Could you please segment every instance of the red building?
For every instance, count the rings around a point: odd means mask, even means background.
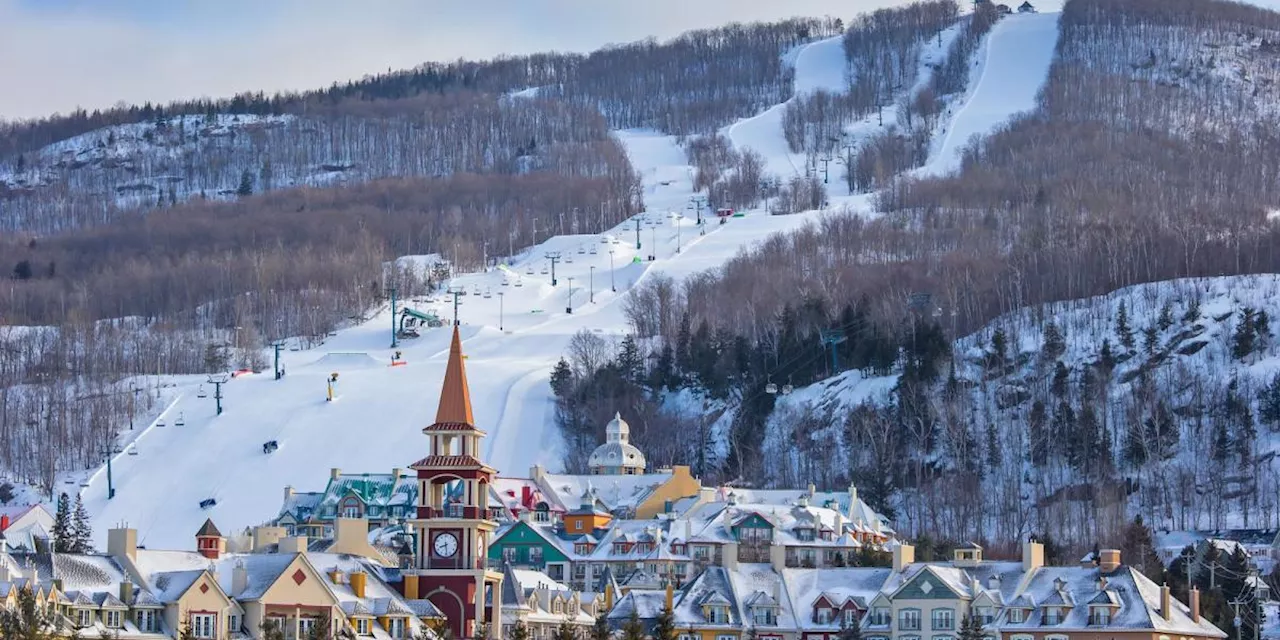
[[[489,568],[487,547],[498,524],[489,519],[488,496],[496,471],[480,461],[480,443],[485,434],[474,423],[459,333],[455,326],[435,423],[422,430],[430,439],[430,455],[410,465],[419,481],[419,501],[412,527],[415,533],[414,566],[405,571],[405,594],[428,599],[448,618],[455,639],[474,638],[484,624],[489,638],[500,638],[502,625],[498,624],[502,575],[499,567]]]

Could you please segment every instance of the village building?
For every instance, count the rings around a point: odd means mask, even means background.
[[[501,624],[504,635],[509,635],[515,626],[523,625],[532,640],[550,640],[563,622],[575,628],[579,637],[587,637],[598,616],[607,612],[608,603],[603,595],[576,591],[540,572],[507,568],[504,572],[501,608]]]
[[[591,473],[597,475],[636,475],[644,473],[646,466],[645,456],[639,449],[630,443],[630,429],[628,423],[622,419],[621,414],[617,413],[614,418],[605,426],[606,442],[597,447],[589,456],[588,465]]]

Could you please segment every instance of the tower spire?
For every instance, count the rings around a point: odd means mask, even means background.
[[[437,424],[450,423],[474,425],[473,417],[458,326],[454,326],[448,362],[446,368],[436,419]]]

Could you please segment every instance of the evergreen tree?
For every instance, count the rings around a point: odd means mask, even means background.
[[[67,553],[72,542],[71,502],[68,494],[64,492],[59,495],[56,508],[54,521],[49,535],[53,538],[54,552]]]
[[[608,613],[606,610],[596,617],[590,635],[591,640],[610,640],[611,634],[608,622]],[[521,639],[512,638],[512,640],[521,640]],[[527,636],[523,640],[527,640]]]
[[[691,354],[692,334],[689,315],[687,311],[682,314],[681,320],[676,339],[676,368],[682,375],[692,370],[691,361]]]
[[[1241,311],[1241,319],[1237,324],[1232,337],[1232,357],[1242,360],[1254,352],[1256,339],[1255,313],[1252,308],[1246,307]]]
[[[331,624],[328,616],[324,615],[316,618],[310,628],[305,635],[305,640],[330,640],[331,630]]]
[[[623,379],[637,385],[643,377],[643,358],[633,335],[627,333],[622,340],[617,360],[617,367]]]
[[[16,606],[0,608],[0,638],[7,640],[60,640],[66,633],[61,633],[59,617],[46,612],[43,603],[39,602],[30,584],[17,589]]]
[[[1001,447],[994,421],[989,421],[986,426],[986,437],[987,457],[988,467],[993,471],[999,468],[1002,464],[1001,453]]]
[[[553,635],[553,640],[578,640],[578,634],[575,626],[570,624],[567,618],[565,620],[561,621]]]
[[[1144,523],[1140,514],[1128,525],[1122,530],[1121,557],[1125,559],[1127,564],[1158,584],[1164,583],[1164,566],[1157,554],[1151,529]]]
[[[1104,377],[1109,376],[1116,366],[1116,360],[1113,353],[1109,339],[1104,339],[1102,345],[1099,358],[1099,366],[1103,373]]]
[[[1227,427],[1227,420],[1215,418],[1212,421],[1212,435],[1210,455],[1213,462],[1221,464],[1226,463],[1230,455],[1231,447],[1230,438]]]
[[[975,615],[970,614],[963,616],[957,640],[983,640],[985,634],[982,625]]]
[[[69,531],[70,543],[68,551],[72,553],[92,553],[92,525],[80,495],[76,495],[72,512]]]
[[[1173,324],[1173,313],[1171,301],[1165,299],[1165,301],[1161,308],[1157,321],[1157,326],[1160,332],[1167,331]]]
[[[1198,297],[1193,297],[1188,304],[1188,306],[1182,317],[1182,322],[1185,324],[1189,324],[1197,322],[1200,317],[1200,301]]]
[[[1254,317],[1254,326],[1257,345],[1259,349],[1264,348],[1271,343],[1271,334],[1269,324],[1269,316],[1265,310],[1259,310]]]
[[[1158,329],[1153,325],[1148,325],[1143,331],[1143,342],[1144,350],[1149,354],[1154,354],[1158,345]]]
[[[521,621],[519,621],[511,627],[510,635],[510,640],[529,640],[530,634],[527,626]],[[597,638],[594,640],[609,640],[607,635],[603,638]],[[605,618],[602,616],[597,619],[597,627],[599,623],[599,620]]]
[[[259,173],[259,182],[263,192],[271,190],[273,185],[274,177],[274,168],[269,158],[264,160]]]
[[[622,627],[622,636],[621,640],[646,640],[646,635],[644,626],[639,620],[637,612],[633,608],[629,617]]]
[[[571,391],[574,376],[571,367],[565,358],[562,356],[555,366],[551,375],[550,384],[554,395],[558,398],[566,398]]]
[[[1069,371],[1061,360],[1056,362],[1051,385],[1051,391],[1055,397],[1061,399],[1065,397],[1068,387],[1069,375]]]
[[[1127,305],[1125,301],[1121,301],[1117,314],[1116,323],[1116,333],[1119,344],[1127,351],[1131,351],[1134,346],[1134,339],[1128,316]]]
[[[1045,361],[1058,360],[1065,353],[1066,347],[1064,335],[1055,322],[1050,321],[1047,325],[1044,331],[1044,342],[1042,352],[1042,357]]]
[[[15,486],[11,483],[6,481],[1,483],[0,484],[0,504],[4,504],[6,505],[16,498],[15,491]]]
[[[271,619],[265,619],[261,625],[261,640],[286,640],[286,634],[280,624]],[[189,630],[190,626],[188,621],[185,625]]]
[[[851,623],[846,624],[842,624],[841,630],[838,637],[838,640],[862,640],[862,635],[859,620],[856,620]]]
[[[1273,430],[1280,426],[1280,375],[1276,375],[1260,392],[1258,403],[1259,417],[1263,422],[1271,426]]]
[[[1047,412],[1046,407],[1042,401],[1036,400],[1033,404],[1028,417],[1028,437],[1030,444],[1030,452],[1031,462],[1038,467],[1046,464],[1048,460],[1050,438],[1047,432]]]
[[[1008,345],[1007,337],[1003,329],[998,328],[992,333],[991,340],[991,347],[989,359],[992,366],[1001,370],[1007,361]]]
[[[20,174],[24,173],[26,170],[26,164],[25,155],[19,154],[15,163],[15,173]]]
[[[241,197],[252,195],[254,191],[254,174],[246,168],[242,173],[238,188],[237,189],[237,195]]]
[[[663,608],[656,619],[652,634],[653,640],[676,640],[678,633],[675,623],[672,608],[664,604]]]

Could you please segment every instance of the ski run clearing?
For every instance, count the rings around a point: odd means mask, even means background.
[[[215,416],[214,389],[200,376],[169,377],[165,411],[153,422],[126,433],[110,468],[116,496],[108,500],[107,468],[96,469],[81,492],[92,515],[101,547],[108,528],[124,523],[139,529],[141,543],[152,548],[183,548],[208,516],[230,531],[259,524],[277,516],[284,486],[319,491],[333,466],[349,473],[386,473],[426,454],[427,440],[419,431],[433,421],[448,348],[448,328],[424,330],[420,338],[400,341],[404,366],[392,366],[391,311],[386,305],[361,324],[337,332],[318,348],[281,352],[286,375],[277,382],[269,372],[234,377],[222,387],[224,414]],[[635,218],[602,234],[551,237],[490,272],[459,275],[449,285],[466,289],[459,310],[476,421],[487,432],[485,460],[506,475],[523,476],[534,463],[558,469],[560,444],[549,383],[550,370],[576,332],[584,329],[618,339],[627,328],[621,300],[629,289],[655,271],[680,279],[719,265],[770,234],[795,230],[823,213],[772,216],[756,209],[721,225],[710,219],[702,235],[692,218],[682,217],[691,195],[692,168],[674,137],[646,131],[617,132],[642,179],[647,210],[637,239]],[[957,113],[941,152],[943,157],[972,134],[987,132],[1016,112],[1029,108],[1046,74],[1055,36],[1056,13],[1003,20],[991,35],[966,106]],[[789,152],[781,131],[782,104],[724,130],[738,148],[753,148],[766,156],[769,170],[786,179],[803,173],[803,157]],[[812,42],[792,52],[797,92],[842,89],[846,81],[840,38]],[[419,311],[434,312],[449,324],[453,305],[439,296],[401,302]],[[870,199],[846,193],[842,178],[831,179],[832,205],[863,209]],[[925,44],[921,73],[944,52],[947,40]],[[560,252],[553,288],[546,253]],[[326,400],[328,379],[336,373],[335,400]],[[58,489],[70,492],[82,481],[79,475]],[[279,449],[263,453],[268,441],[276,441]],[[865,123],[852,123],[851,132],[867,129]],[[208,498],[217,504],[202,510]]]

